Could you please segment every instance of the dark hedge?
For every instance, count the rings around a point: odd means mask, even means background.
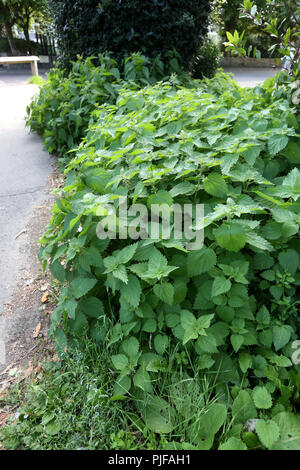
[[[206,35],[210,8],[210,0],[105,0],[77,0],[73,1],[57,0],[49,0],[52,7],[57,38],[60,50],[60,62],[63,67],[68,67],[70,60],[74,60],[79,53],[85,57],[109,50],[118,61],[125,55],[140,51],[148,57],[154,57],[160,54],[164,57],[167,52],[174,49],[180,54],[182,64],[187,67],[195,56],[202,38]]]

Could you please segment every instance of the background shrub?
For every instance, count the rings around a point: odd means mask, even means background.
[[[200,79],[205,78],[203,77],[211,78],[214,76],[220,64],[220,52],[219,48],[213,41],[208,38],[206,38],[203,42],[193,63],[192,72],[193,78]]]
[[[180,54],[182,63],[188,65],[197,52],[201,39],[206,34],[211,1],[207,0],[190,0],[182,2],[181,0],[142,0],[104,0],[78,0],[71,2],[59,0],[51,0],[54,20],[60,51],[61,66],[68,67],[70,60],[75,60],[78,53],[86,56],[96,55],[100,52],[111,51],[115,58],[122,60],[123,56],[139,51],[149,57],[154,57],[161,54],[162,59],[169,50],[174,49]]]
[[[26,40],[22,39],[14,39],[15,44],[16,48],[22,55],[26,55],[29,51],[28,43]],[[5,53],[9,55],[12,55],[8,41],[6,38],[0,38],[0,53]],[[30,47],[33,55],[39,55],[40,53],[40,45],[33,41],[30,41]]]

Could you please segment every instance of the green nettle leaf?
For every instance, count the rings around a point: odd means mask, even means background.
[[[75,278],[71,283],[71,287],[72,293],[75,298],[79,298],[85,295],[96,285],[97,281],[97,279],[85,278]]]
[[[235,399],[233,403],[232,410],[232,415],[236,423],[240,423],[245,424],[246,421],[257,417],[257,412],[253,402],[249,393],[245,390],[241,390]]]
[[[259,438],[264,447],[268,448],[266,449],[271,449],[274,444],[278,439],[280,435],[280,431],[278,426],[274,420],[263,421],[265,420],[261,419],[260,419],[256,422],[255,427],[256,431]]]
[[[138,340],[134,337],[132,337],[127,339],[122,342],[122,348],[126,355],[131,358],[135,358],[137,356],[139,349],[139,344]]]
[[[157,297],[161,300],[169,305],[173,305],[174,292],[174,288],[172,284],[168,282],[163,282],[160,284],[156,284],[153,289],[154,292]]]
[[[95,318],[99,318],[100,316],[104,314],[104,306],[102,302],[102,301],[95,297],[89,297],[80,302],[80,307],[84,313],[88,316]]]
[[[67,345],[67,338],[63,330],[59,328],[57,328],[54,333],[54,337],[55,345],[59,355],[62,355],[64,352]]]
[[[263,305],[258,312],[256,318],[258,322],[264,325],[268,325],[269,324],[271,319],[270,314],[267,308]]]
[[[221,174],[217,173],[210,173],[206,179],[204,181],[203,186],[205,191],[210,195],[222,198],[222,197],[226,197],[227,193],[227,186],[225,182],[224,178]]]
[[[272,447],[272,450],[300,450],[300,416],[289,412],[281,412],[274,417],[272,421],[276,423],[279,429],[280,433],[280,438],[274,444]]]
[[[223,276],[219,276],[215,278],[213,282],[211,295],[214,297],[227,292],[230,290],[231,286],[231,281]]]
[[[152,205],[159,205],[166,204],[170,206],[173,204],[173,199],[169,192],[163,190],[159,190],[156,194],[152,195],[148,198],[147,203],[147,204],[150,209]]]
[[[214,230],[214,234],[217,242],[219,246],[226,249],[230,251],[237,252],[241,250],[245,245],[247,240],[247,236],[244,228],[240,225],[236,223],[225,223],[218,228]]]
[[[115,256],[117,263],[121,264],[125,264],[130,261],[133,257],[137,249],[138,244],[136,242],[134,245],[130,245],[124,248],[118,252]]]
[[[278,257],[279,262],[283,269],[287,271],[293,275],[295,274],[299,266],[299,257],[298,252],[292,249],[287,249],[289,250],[280,253]]]
[[[230,340],[235,352],[236,352],[240,349],[244,342],[244,336],[237,334],[232,334],[230,338]]]
[[[276,351],[283,348],[289,341],[291,336],[291,327],[290,327],[286,325],[282,325],[280,326],[274,326],[272,330],[273,332],[273,341],[275,348]]]
[[[111,358],[113,364],[115,368],[116,369],[121,371],[125,369],[128,365],[128,358],[123,354],[119,354],[117,355],[113,355]]]
[[[181,325],[184,330],[184,337],[183,344],[186,344],[189,340],[193,339],[197,339],[198,335],[198,334],[195,328],[196,324],[196,317],[190,312],[186,310],[182,310],[181,315]]]
[[[235,316],[235,312],[234,308],[227,306],[223,305],[225,306],[219,306],[216,308],[216,312],[219,317],[224,321],[230,323],[231,323],[233,319]]]
[[[242,371],[244,374],[252,365],[252,356],[248,352],[242,351],[239,355],[239,364]]]
[[[132,383],[130,377],[129,377],[125,375],[124,377],[118,378],[114,386],[113,392],[114,394],[114,396],[121,396],[125,395],[129,392]]]
[[[256,407],[260,409],[267,409],[271,408],[272,404],[272,399],[271,395],[268,390],[264,387],[260,386],[256,387],[253,392],[253,400],[255,404]]]
[[[208,271],[214,267],[217,261],[217,258],[215,252],[209,248],[204,247],[198,251],[197,250],[189,252],[187,259],[187,265],[188,273],[189,277],[197,276]]]
[[[120,289],[121,297],[125,299],[127,303],[131,305],[136,308],[139,304],[142,291],[141,285],[140,282],[136,276],[132,274],[128,275],[128,280],[127,284],[121,284]]]
[[[192,194],[195,190],[195,186],[189,182],[187,181],[185,181],[176,185],[170,190],[170,194],[172,197],[173,198],[179,195]]]
[[[218,450],[247,450],[247,447],[245,443],[240,439],[233,436],[234,437],[231,437],[224,443],[219,446]]]
[[[154,432],[160,434],[166,434],[170,433],[174,429],[174,425],[172,423],[172,410],[169,405],[166,401],[158,397],[154,397],[150,399],[150,403],[142,412],[143,417],[148,428]]]
[[[58,260],[50,264],[50,269],[52,276],[61,282],[64,282],[65,280],[65,270],[64,268]]]
[[[155,336],[154,341],[154,346],[158,354],[163,355],[167,348],[169,344],[169,339],[167,335],[165,335],[159,334]]]
[[[143,325],[142,330],[149,333],[153,333],[155,332],[157,328],[157,324],[156,320],[151,318],[146,320]]]
[[[197,444],[198,450],[210,450],[213,444],[215,435],[219,430],[226,420],[227,414],[227,410],[224,404],[217,403],[213,403],[204,414],[200,415],[200,417],[195,423],[191,425],[189,432],[190,439]]]
[[[269,138],[268,143],[268,148],[271,155],[273,156],[277,154],[286,147],[289,141],[288,137],[281,135],[273,135]]]
[[[126,267],[123,265],[119,265],[112,271],[112,275],[116,278],[121,280],[123,282],[127,284],[128,282],[128,277]]]
[[[215,337],[211,334],[207,333],[207,336],[200,336],[197,341],[196,344],[196,348],[207,353],[214,353],[218,352],[217,347],[217,345]]]
[[[143,367],[139,367],[139,368],[133,377],[133,381],[135,386],[141,389],[145,392],[152,393],[152,388],[151,379],[149,374]]]

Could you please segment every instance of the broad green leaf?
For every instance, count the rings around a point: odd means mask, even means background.
[[[254,390],[252,395],[255,406],[259,409],[267,409],[271,408],[272,404],[272,399],[271,395],[265,387],[261,386],[257,386]]]
[[[218,450],[247,450],[247,447],[245,443],[240,439],[235,437],[230,437],[227,441],[219,446]]]
[[[72,293],[75,298],[79,298],[85,295],[96,285],[97,281],[96,279],[86,278],[75,278],[71,283],[71,287]]]
[[[121,371],[127,367],[128,365],[128,358],[123,354],[119,354],[117,355],[113,355],[111,358],[113,364],[115,368],[116,369]]]
[[[277,154],[286,147],[289,141],[288,137],[281,135],[273,135],[269,138],[268,143],[268,148],[271,155],[273,156]]]
[[[130,358],[134,358],[137,356],[139,349],[139,344],[138,340],[134,337],[130,337],[122,342],[122,348],[126,355]]]
[[[224,178],[221,174],[217,173],[210,173],[204,181],[203,186],[205,191],[210,195],[222,198],[222,197],[226,197],[227,193],[227,186],[225,182]]]
[[[257,412],[255,408],[254,404],[249,393],[245,390],[241,390],[235,399],[233,403],[232,410],[232,415],[236,423],[240,423],[245,424],[247,420],[252,419],[257,417]]]
[[[187,265],[188,273],[189,277],[197,276],[208,271],[216,265],[217,259],[215,252],[209,248],[204,247],[198,251],[192,251],[188,254],[187,261]]]
[[[131,305],[136,308],[139,304],[142,291],[141,285],[140,282],[136,276],[132,274],[128,275],[128,280],[127,284],[121,284],[120,289],[121,297],[125,299],[127,303]]]
[[[160,284],[156,284],[153,289],[154,292],[157,297],[162,301],[168,304],[168,305],[172,305],[173,304],[174,294],[174,288],[172,284],[168,282],[163,282]]]
[[[255,428],[258,436],[260,440],[264,447],[268,448],[266,449],[271,449],[274,444],[278,439],[280,434],[280,431],[278,426],[274,420],[272,420],[264,421],[263,419],[259,419],[256,423]]]
[[[245,246],[247,238],[246,233],[243,227],[236,223],[231,223],[229,224],[225,223],[218,228],[214,230],[214,234],[217,242],[219,246],[226,249],[230,251],[237,252],[241,250]]]
[[[211,295],[214,297],[227,292],[230,290],[231,286],[231,281],[223,276],[217,276],[214,280],[213,282]]]
[[[291,327],[290,327],[286,325],[282,325],[280,326],[274,326],[272,330],[273,332],[273,341],[275,348],[276,351],[283,348],[289,341],[291,336]]]

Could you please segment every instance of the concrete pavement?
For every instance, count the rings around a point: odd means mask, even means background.
[[[268,78],[273,76],[277,74],[280,70],[279,68],[262,68],[240,67],[226,68],[223,68],[226,73],[233,73],[234,77],[238,84],[242,87],[253,87],[263,82]]]
[[[0,71],[0,267],[0,369],[6,362],[6,342],[8,335],[7,319],[4,314],[6,305],[12,298],[20,273],[26,269],[28,262],[26,254],[20,248],[22,244],[22,235],[16,238],[22,231],[32,215],[34,207],[40,205],[45,198],[44,190],[47,186],[47,178],[51,171],[50,156],[42,148],[41,138],[35,134],[29,134],[25,127],[24,119],[27,105],[34,94],[38,92],[38,86],[26,84],[31,73],[15,73],[11,74],[5,71]]]

